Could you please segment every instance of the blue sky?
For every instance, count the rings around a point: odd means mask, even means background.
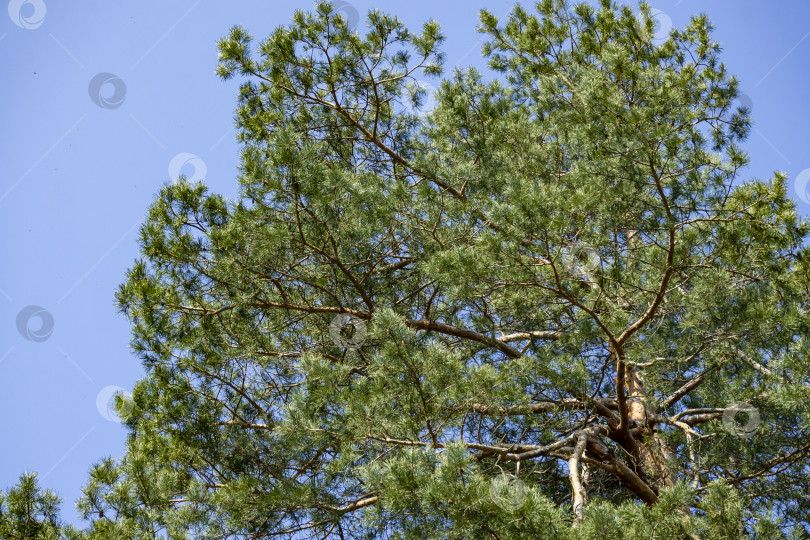
[[[1,261],[0,266],[0,488],[11,486],[22,471],[39,470],[41,481],[64,497],[63,514],[71,522],[78,523],[73,506],[90,466],[105,455],[121,456],[126,433],[107,404],[115,388],[128,389],[144,374],[139,360],[129,352],[129,323],[115,311],[113,294],[137,254],[137,229],[160,186],[171,179],[169,170],[205,179],[211,190],[234,198],[238,150],[232,123],[238,80],[223,82],[214,75],[217,55],[215,44],[234,24],[242,24],[259,40],[290,19],[295,9],[313,7],[311,0],[214,2],[209,0],[119,2],[91,1],[11,0],[7,16],[0,10],[0,42],[2,134],[0,192]],[[768,178],[776,170],[790,172],[792,195],[804,215],[810,214],[810,152],[808,148],[810,120],[810,4],[804,0],[765,2],[758,0],[655,0],[662,28],[685,25],[690,15],[706,10],[717,27],[715,36],[724,46],[723,60],[739,78],[755,122],[746,147],[753,162],[744,177]],[[351,0],[346,13],[376,8],[396,14],[415,30],[428,18],[438,19],[446,36],[447,70],[458,64],[483,66],[476,27],[478,8],[486,7],[500,16],[508,12],[513,0],[436,1],[414,0],[407,2]]]

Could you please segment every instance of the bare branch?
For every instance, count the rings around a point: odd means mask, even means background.
[[[585,490],[580,478],[579,469],[579,461],[581,458],[587,442],[587,436],[584,432],[578,435],[576,446],[568,461],[569,477],[572,488],[572,498],[573,510],[575,515],[574,522],[574,527],[584,518]]]

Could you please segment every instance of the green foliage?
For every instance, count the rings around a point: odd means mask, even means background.
[[[49,540],[65,539],[69,540],[81,538],[79,532],[70,527],[65,527],[59,517],[61,500],[55,493],[49,490],[44,490],[40,487],[36,473],[25,473],[20,476],[18,483],[5,491],[0,491],[0,538],[12,540],[44,539]]]
[[[810,278],[807,223],[798,216],[781,172],[768,181],[739,179],[748,159],[740,145],[751,128],[747,110],[731,110],[738,86],[721,61],[708,18],[698,15],[660,44],[653,43],[649,6],[641,5],[642,17],[607,0],[597,6],[541,0],[533,14],[518,5],[504,22],[482,10],[479,27],[492,74],[460,68],[443,77],[429,112],[422,78],[443,76],[442,33],[434,20],[412,34],[395,16],[370,11],[363,33],[352,32],[333,6],[321,2],[254,47],[248,31],[238,26],[219,42],[221,78],[242,77],[236,119],[243,148],[235,203],[184,181],[162,187],[140,232],[141,253],[116,295],[119,307],[132,323],[132,348],[143,360],[147,375],[134,388],[126,457],[96,465],[79,504],[91,538],[499,538],[503,539],[800,538],[810,524],[808,349]]]

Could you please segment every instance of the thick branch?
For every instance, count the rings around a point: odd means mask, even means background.
[[[579,467],[579,461],[581,458],[587,442],[587,435],[583,433],[578,436],[578,441],[574,451],[568,461],[569,473],[569,477],[572,488],[572,501],[575,518],[574,525],[580,522],[584,517],[585,491],[583,484],[580,480]]]
[[[661,410],[664,410],[670,407],[676,403],[690,392],[702,384],[705,380],[706,371],[698,375],[686,383],[671,395],[661,402]]]
[[[503,342],[508,342],[522,340],[534,339],[557,340],[561,336],[561,332],[555,331],[531,331],[529,332],[518,332],[511,334],[502,336],[496,340]]]
[[[512,416],[541,413],[564,410],[576,410],[585,408],[587,406],[585,402],[581,400],[572,398],[567,398],[559,401],[552,401],[535,403],[505,407],[495,407],[482,404],[473,404],[471,407],[472,412],[495,415]],[[598,398],[593,401],[605,409],[616,408],[615,400],[606,398]]]
[[[599,457],[606,466],[605,468],[615,476],[631,491],[635,494],[644,502],[649,505],[655,504],[658,500],[658,496],[647,483],[623,463],[598,440],[594,437],[589,437],[587,448],[590,455]]]

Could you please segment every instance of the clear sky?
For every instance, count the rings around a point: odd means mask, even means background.
[[[38,470],[41,481],[64,497],[63,513],[68,522],[79,523],[73,506],[92,464],[106,455],[121,456],[126,433],[107,404],[116,388],[128,389],[144,374],[139,360],[129,352],[129,326],[114,308],[114,292],[137,255],[137,229],[160,186],[180,171],[191,178],[204,177],[211,190],[234,198],[238,150],[232,123],[238,79],[224,83],[214,75],[217,56],[215,44],[234,24],[242,24],[260,41],[279,25],[288,23],[295,9],[313,7],[311,0],[217,2],[210,0],[115,2],[103,1],[8,0],[8,16],[0,10],[0,114],[2,134],[0,196],[0,489],[12,485],[23,471]],[[715,37],[724,45],[723,61],[740,80],[755,122],[746,147],[753,162],[745,177],[768,178],[776,169],[791,173],[791,194],[804,215],[810,214],[810,132],[810,3],[805,0],[654,0],[662,28],[685,25],[690,15],[706,10],[716,26]],[[513,0],[412,0],[408,2],[352,0],[345,12],[379,9],[398,15],[413,30],[432,17],[438,20],[446,34],[447,70],[458,64],[483,66],[476,27],[478,8],[487,7],[499,16],[508,12]]]

